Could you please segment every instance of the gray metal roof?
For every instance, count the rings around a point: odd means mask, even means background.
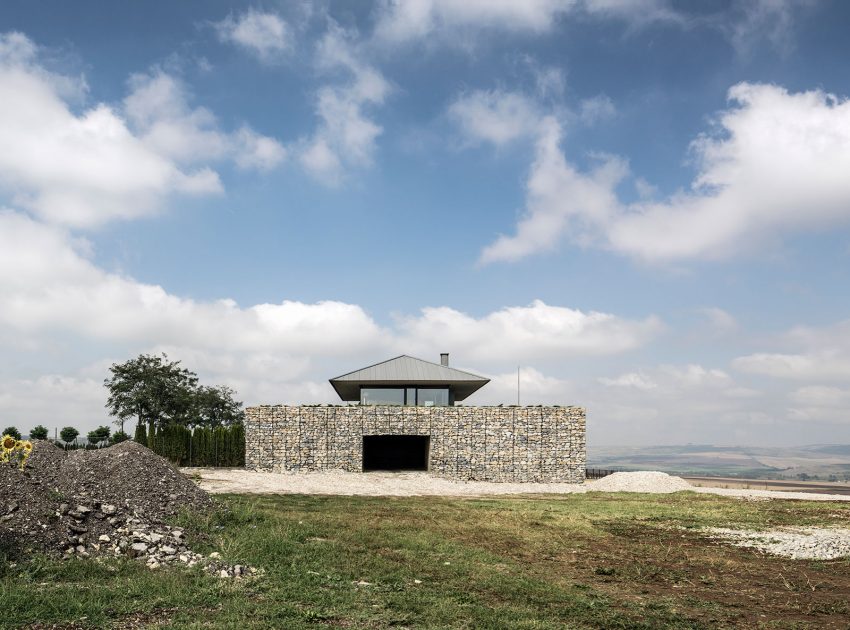
[[[489,379],[461,370],[406,355],[403,355],[330,379],[331,384],[343,400],[353,401],[360,400],[360,386],[390,386],[397,385],[434,386],[451,386],[456,401],[462,400],[488,383]]]

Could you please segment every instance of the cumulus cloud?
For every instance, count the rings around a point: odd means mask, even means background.
[[[700,136],[691,144],[698,171],[689,191],[679,191],[665,200],[623,204],[617,193],[617,186],[631,174],[624,160],[613,157],[603,158],[602,167],[584,172],[568,162],[561,148],[562,126],[552,117],[543,118],[536,142],[536,157],[528,178],[526,208],[514,235],[501,237],[482,251],[481,262],[510,261],[547,250],[566,240],[584,246],[593,245],[648,261],[725,257],[748,251],[767,238],[844,223],[850,220],[850,180],[845,175],[850,168],[850,102],[820,90],[792,93],[776,85],[740,83],[729,90],[730,108],[718,114],[715,130]]]
[[[436,340],[471,359],[486,361],[525,361],[544,358],[573,356],[614,354],[635,349],[643,345],[661,331],[662,323],[653,316],[642,320],[628,320],[608,313],[590,312],[550,305],[536,299],[531,305],[506,307],[478,318],[448,307],[425,307],[419,315],[399,318],[397,324],[404,347],[431,348]]]
[[[565,233],[569,233],[574,241],[584,244],[595,243],[598,237],[598,226],[608,224],[617,210],[618,204],[615,188],[628,175],[628,167],[624,160],[611,156],[601,156],[598,165],[592,172],[583,173],[567,162],[560,148],[562,129],[560,123],[551,116],[541,122],[539,135],[535,147],[535,157],[526,186],[526,209],[518,223],[515,236],[502,235],[493,243],[484,248],[479,261],[485,264],[497,261],[515,261],[534,254],[553,249],[559,244]]]
[[[0,152],[0,186],[12,195],[15,202],[49,221],[77,226],[92,226],[117,218],[132,218],[156,211],[163,198],[176,193],[197,195],[221,192],[221,184],[216,173],[208,168],[184,169],[167,156],[159,153],[131,132],[120,113],[102,103],[77,115],[62,97],[63,90],[53,76],[37,65],[35,56],[36,46],[22,35],[13,33],[0,36],[0,144],[8,149]]]
[[[213,25],[221,42],[234,44],[266,63],[273,63],[279,61],[289,53],[294,47],[293,35],[289,26],[280,16],[274,13],[259,11],[255,9],[250,9],[236,17],[229,15],[223,20]]]
[[[331,301],[308,304],[291,301],[240,308],[233,300],[225,299],[212,302],[198,302],[172,295],[159,286],[140,283],[131,278],[105,272],[80,253],[66,233],[11,211],[4,211],[0,216],[0,290],[7,298],[0,305],[0,322],[24,334],[35,334],[52,331],[70,332],[93,340],[170,344],[228,351],[297,352],[321,355],[346,353],[382,345],[382,330],[359,306]]]
[[[448,115],[459,127],[470,144],[477,144],[484,141],[500,146],[535,133],[540,117],[537,105],[530,99],[520,93],[497,90],[489,91],[477,90],[460,96],[448,107]]]
[[[123,102],[127,117],[145,143],[160,154],[182,163],[204,162],[218,159],[231,158],[242,168],[268,171],[280,164],[286,156],[286,149],[276,139],[260,135],[246,125],[232,133],[222,131],[214,114],[205,107],[189,107],[187,88],[178,78],[161,70],[155,69],[149,73],[133,75],[130,80],[131,91]]]
[[[356,35],[333,24],[317,46],[316,65],[321,73],[342,73],[346,78],[338,83],[326,85],[319,89],[316,100],[316,114],[320,122],[315,134],[301,141],[300,160],[305,169],[320,181],[329,185],[338,185],[348,167],[356,168],[369,167],[372,163],[377,139],[384,129],[367,115],[367,108],[381,105],[390,91],[390,84],[376,68],[364,61],[356,43]]]
[[[156,213],[173,195],[211,195],[223,192],[222,182],[209,163],[230,158],[240,167],[269,171],[283,160],[287,152],[279,142],[244,126],[231,134],[221,130],[213,113],[202,107],[189,107],[186,88],[177,78],[159,70],[130,78],[130,92],[120,108],[100,103],[77,114],[67,100],[84,87],[83,81],[48,73],[38,62],[38,47],[22,34],[0,34],[0,145],[14,150],[0,151],[0,187],[8,193],[16,206],[23,207],[49,222],[76,227],[94,227],[115,219],[129,219]]]
[[[229,299],[198,301],[175,295],[162,287],[102,269],[92,262],[90,247],[59,226],[46,224],[17,211],[1,210],[0,221],[0,329],[15,339],[16,349],[34,339],[32,352],[45,351],[37,342],[81,345],[121,359],[136,352],[165,352],[203,374],[209,381],[231,385],[249,402],[332,402],[336,398],[323,379],[342,370],[341,365],[357,366],[404,352],[433,359],[445,347],[475,370],[475,364],[507,365],[534,360],[549,361],[575,356],[609,355],[633,350],[649,342],[662,326],[654,316],[637,321],[605,313],[585,312],[536,301],[527,306],[505,307],[477,318],[448,307],[426,308],[383,327],[359,305],[330,300],[308,303],[291,300],[242,306]],[[58,404],[71,398],[57,383],[85,382],[86,397],[74,405],[90,404],[92,374],[104,375],[107,362],[85,373],[46,376],[45,382],[0,379],[0,388],[28,395],[40,388]],[[556,382],[529,371],[528,392],[544,395]],[[10,392],[5,403],[0,400],[0,414],[20,408],[23,403],[12,403]],[[33,402],[33,414],[42,408]]]

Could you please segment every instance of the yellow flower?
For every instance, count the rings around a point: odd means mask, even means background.
[[[8,452],[13,451],[17,444],[17,440],[9,434],[4,435],[0,441],[0,445],[4,452]]]
[[[32,443],[28,440],[20,442],[20,447],[23,448],[28,454],[31,450],[32,452],[33,447]]]

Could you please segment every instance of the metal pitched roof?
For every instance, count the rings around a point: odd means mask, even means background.
[[[400,356],[330,379],[331,384],[343,400],[360,400],[360,385],[384,386],[403,385],[435,386],[440,385],[451,386],[455,394],[455,400],[462,400],[487,383],[489,379],[465,371],[405,355]]]

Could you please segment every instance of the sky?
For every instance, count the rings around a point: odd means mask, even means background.
[[[403,353],[435,361],[447,351],[453,365],[491,378],[466,404],[515,404],[519,369],[521,403],[586,406],[589,446],[703,443],[774,446],[850,442],[850,77],[847,71],[850,5],[836,0],[770,0],[683,2],[671,0],[426,0],[362,2],[79,2],[7,0],[0,5],[0,425],[92,428],[108,422],[104,384],[109,366],[143,353],[167,353],[209,383],[231,385],[246,404],[339,402],[326,379]]]

